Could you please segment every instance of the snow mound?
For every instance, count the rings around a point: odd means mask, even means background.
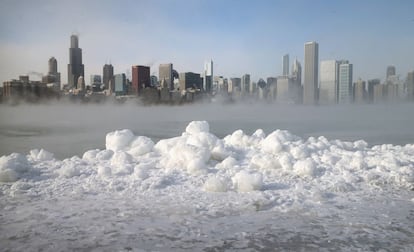
[[[27,159],[24,155],[16,153],[12,153],[11,155],[5,156],[0,157],[0,182],[14,182],[18,180],[23,174],[29,171],[30,167],[30,165]]]
[[[85,152],[81,158],[75,157],[61,161],[54,159],[53,154],[42,149],[32,150],[28,156],[14,153],[0,158],[0,182],[15,182],[24,176],[29,180],[33,170],[33,176],[45,174],[49,177],[56,179],[62,178],[69,179],[78,177],[82,178],[120,180],[124,183],[138,183],[137,188],[144,190],[182,185],[182,183],[189,183],[191,188],[212,192],[240,192],[259,191],[273,186],[282,180],[288,189],[292,185],[306,183],[308,188],[315,188],[336,193],[391,187],[413,189],[414,185],[414,145],[399,146],[383,145],[369,147],[365,141],[346,142],[338,140],[331,141],[324,137],[311,137],[305,140],[285,130],[276,130],[267,135],[260,128],[251,135],[247,135],[241,130],[237,130],[221,139],[211,133],[209,124],[205,121],[194,121],[189,123],[184,132],[179,136],[154,142],[146,136],[135,136],[132,131],[127,129],[114,131],[106,134],[105,150],[94,149]]]

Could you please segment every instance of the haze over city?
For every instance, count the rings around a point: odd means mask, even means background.
[[[92,74],[101,74],[104,63],[113,63],[116,73],[130,73],[132,64],[151,65],[151,74],[158,74],[158,64],[172,62],[179,72],[202,72],[204,60],[214,59],[215,75],[234,77],[249,73],[254,81],[271,76],[279,76],[282,72],[282,56],[288,53],[292,62],[296,58],[303,63],[304,53],[303,44],[308,41],[317,41],[319,45],[319,60],[338,59],[347,59],[354,65],[353,80],[379,78],[384,81],[387,65],[394,65],[402,80],[412,69],[414,35],[410,32],[414,27],[414,2],[407,1],[289,1],[165,1],[2,1],[0,11],[0,80],[4,81],[31,73],[47,74],[47,60],[54,55],[58,62],[58,69],[62,74],[62,84],[67,82],[69,34],[78,34],[83,52],[86,79]],[[41,79],[35,74],[31,74],[30,79]]]

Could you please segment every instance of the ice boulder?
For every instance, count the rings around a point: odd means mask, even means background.
[[[291,134],[287,131],[283,130],[276,130],[267,136],[261,143],[262,150],[269,153],[276,154],[280,153],[284,148],[284,145],[288,145],[289,142],[295,141],[299,139],[299,138]]]
[[[115,152],[110,161],[111,166],[112,170],[112,174],[119,175],[128,175],[132,173],[134,169],[134,165],[132,156],[131,155],[127,153],[122,151],[117,151],[119,152]]]
[[[246,192],[258,190],[261,190],[263,185],[263,179],[261,174],[259,173],[250,173],[246,171],[243,170],[239,172],[232,179],[236,190],[240,192]]]
[[[29,170],[30,166],[26,156],[16,153],[12,153],[11,155],[5,156],[0,157],[0,182],[14,182],[18,180],[21,176],[23,174]]]
[[[136,156],[138,156],[143,155],[152,151],[154,146],[154,142],[149,138],[144,136],[137,136],[139,137],[135,137],[130,144],[129,150],[128,151],[131,155]]]
[[[119,130],[112,132],[108,133],[106,136],[106,148],[107,150],[111,150],[115,152],[119,150],[122,150],[130,144],[134,137],[134,135],[131,130],[127,129],[123,129],[125,130]]]
[[[216,192],[226,192],[228,189],[229,188],[228,183],[225,178],[218,177],[216,176],[212,176],[206,180],[203,186],[203,188],[205,191]]]
[[[203,132],[209,133],[209,125],[207,121],[191,121],[186,128],[186,133],[190,134],[197,134]]]
[[[317,171],[318,171],[315,163],[313,159],[309,158],[306,159],[297,161],[294,165],[293,168],[297,175],[304,177],[309,177],[313,178],[313,177],[317,176]]]
[[[30,157],[35,160],[40,161],[45,161],[52,160],[54,158],[54,154],[43,149],[37,150],[39,149],[34,149],[30,151]]]

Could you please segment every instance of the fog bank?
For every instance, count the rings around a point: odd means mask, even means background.
[[[411,115],[414,108],[414,104],[378,105],[326,106],[311,107],[301,106],[284,106],[273,104],[241,104],[237,105],[205,104],[200,104],[181,106],[157,106],[145,107],[125,104],[121,105],[107,104],[103,105],[52,104],[42,105],[0,106],[0,155],[5,155],[13,152],[26,153],[33,148],[43,148],[52,152],[58,157],[69,157],[75,155],[80,155],[87,150],[94,148],[104,148],[105,133],[118,129],[130,129],[137,135],[148,136],[154,141],[179,135],[190,121],[199,120],[207,120],[210,124],[211,132],[219,137],[223,137],[241,128],[246,134],[251,134],[257,129],[263,129],[267,134],[277,129],[285,129],[301,137],[306,138],[310,136],[324,136],[330,139],[339,139],[347,141],[354,141],[362,138],[371,145],[382,144],[392,144],[403,145],[409,143],[414,143],[414,120]]]

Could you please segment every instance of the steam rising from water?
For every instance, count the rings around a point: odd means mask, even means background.
[[[26,153],[33,148],[42,148],[53,151],[57,157],[63,158],[81,154],[88,149],[99,147],[104,148],[103,136],[107,133],[116,129],[130,128],[135,134],[150,137],[153,141],[178,135],[189,122],[195,120],[207,120],[210,124],[212,133],[220,137],[227,135],[238,129],[242,129],[249,134],[260,128],[269,133],[276,129],[286,129],[299,136],[306,138],[310,136],[324,136],[330,139],[338,139],[350,141],[363,139],[371,145],[388,143],[401,145],[414,142],[413,119],[411,115],[414,108],[414,104],[349,106],[316,107],[294,106],[283,106],[272,104],[250,104],[234,105],[206,104],[179,106],[162,106],[144,107],[133,104],[119,105],[108,104],[100,105],[50,104],[52,105],[23,105],[14,107],[0,106],[0,156],[14,152]]]

